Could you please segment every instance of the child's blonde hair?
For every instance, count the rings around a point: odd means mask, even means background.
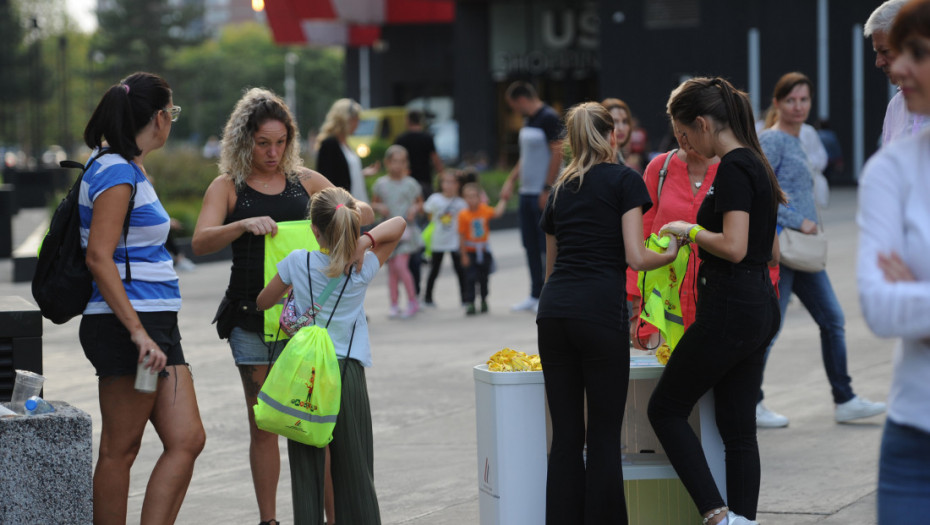
[[[316,193],[311,200],[309,216],[312,222],[320,232],[322,236],[322,243],[329,248],[330,264],[324,273],[330,278],[335,277],[342,273],[353,260],[360,234],[360,215],[354,199],[350,193],[344,189],[337,187],[331,187]]]
[[[384,161],[387,162],[391,160],[394,156],[399,154],[403,154],[407,157],[409,162],[409,153],[407,149],[403,146],[398,144],[393,144],[386,149],[384,157]]]

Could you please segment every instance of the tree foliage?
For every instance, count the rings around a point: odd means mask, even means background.
[[[140,70],[164,74],[166,62],[171,54],[184,47],[197,44],[204,40],[203,25],[203,8],[200,2],[183,2],[179,4],[167,0],[112,0],[109,8],[98,11],[98,30],[94,36],[93,47],[103,53],[108,70],[127,74]]]
[[[168,65],[176,104],[183,106],[182,119],[176,124],[173,133],[179,136],[188,136],[201,141],[211,135],[219,136],[234,105],[246,89],[253,87],[265,87],[284,97],[285,55],[290,51],[299,57],[293,69],[297,87],[295,114],[302,132],[319,127],[332,101],[343,96],[344,86],[342,72],[343,52],[335,48],[282,48],[274,43],[266,26],[251,22],[225,27],[217,39],[208,41],[199,46],[189,47],[174,55]]]
[[[295,111],[302,134],[319,127],[331,103],[344,95],[343,52],[341,48],[288,48],[275,45],[267,26],[253,22],[228,26],[212,39],[192,38],[199,23],[184,9],[174,12],[166,7],[168,0],[113,0],[114,9],[101,13],[98,30],[92,34],[78,32],[62,7],[63,0],[0,0],[0,72],[4,72],[4,89],[0,91],[0,146],[18,146],[37,156],[51,144],[60,144],[72,157],[81,155],[82,130],[106,88],[135,71],[144,70],[163,75],[174,90],[174,102],[184,108],[180,120],[174,125],[168,149],[183,143],[198,149],[210,135],[220,136],[226,119],[246,88],[262,86],[284,96],[285,56],[290,51],[298,57],[293,69],[297,85]]]

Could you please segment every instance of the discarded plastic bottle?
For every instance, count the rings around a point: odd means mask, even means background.
[[[26,415],[39,415],[54,412],[55,410],[53,406],[39,396],[32,396],[25,401],[25,407]]]

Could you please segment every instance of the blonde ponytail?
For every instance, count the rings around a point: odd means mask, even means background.
[[[360,215],[353,198],[350,193],[340,187],[331,187],[317,193],[311,198],[310,213],[310,218],[312,222],[322,234],[323,243],[329,247],[330,264],[326,270],[326,275],[331,278],[340,275],[352,261],[356,252],[357,242],[360,235]]]
[[[558,193],[564,185],[577,178],[579,188],[583,182],[584,175],[596,164],[610,162],[615,158],[613,149],[610,144],[609,136],[613,129],[613,120],[608,111],[600,104],[596,102],[587,102],[575,106],[570,109],[566,118],[566,132],[572,155],[572,160],[559,177],[553,187],[554,199],[558,198]]]

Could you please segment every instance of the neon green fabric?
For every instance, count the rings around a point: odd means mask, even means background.
[[[297,249],[305,249],[309,251],[320,250],[316,239],[311,230],[309,220],[302,221],[286,221],[277,223],[278,230],[275,236],[265,235],[263,284],[266,286],[277,273],[277,264],[293,251]],[[265,341],[271,341],[287,339],[288,335],[281,330],[279,322],[286,294],[277,304],[265,311],[263,316]]]
[[[655,326],[673,351],[684,333],[684,324],[681,311],[679,288],[681,283],[681,277],[686,273],[691,250],[689,246],[683,246],[679,250],[675,260],[671,263],[658,269],[639,273],[638,282],[640,292],[645,301],[641,315],[641,319]],[[669,237],[659,238],[654,232],[645,242],[647,248],[660,253],[665,251],[669,242]]]
[[[423,229],[421,236],[425,249],[425,256],[429,258],[432,254],[432,236],[435,229],[435,221],[430,221],[428,225]]]
[[[326,329],[317,325],[311,325],[300,329],[288,342],[281,354],[271,368],[259,394],[253,409],[257,427],[302,443],[323,448],[331,441],[341,402],[341,381],[339,365],[332,341]]]

